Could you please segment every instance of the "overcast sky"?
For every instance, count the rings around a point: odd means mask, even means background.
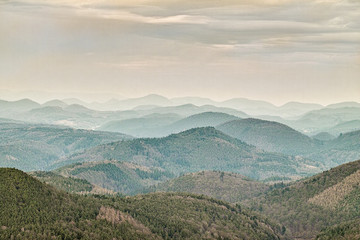
[[[315,102],[325,104],[343,101],[360,101],[360,0],[165,0],[89,0],[85,1],[67,0],[0,0],[0,92],[5,98],[7,93],[28,91],[37,92],[50,92],[47,98],[75,95],[82,97],[97,96],[95,100],[104,100],[117,94],[128,97],[135,97],[155,92],[168,97],[199,96],[221,100],[237,97],[266,100],[276,104],[281,104],[290,101]]]

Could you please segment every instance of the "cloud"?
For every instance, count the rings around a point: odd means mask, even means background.
[[[203,16],[179,15],[170,16],[164,17],[148,17],[132,13],[127,11],[115,10],[92,9],[90,8],[81,8],[75,12],[80,15],[90,17],[95,17],[107,19],[112,19],[126,21],[143,23],[154,24],[205,24],[210,21],[210,18]]]
[[[207,92],[224,95],[250,92],[256,96],[267,93],[270,98],[272,94],[260,89],[264,84],[280,96],[282,91],[275,89],[280,86],[292,90],[298,85],[305,87],[304,82],[311,87],[314,81],[314,97],[316,93],[316,86],[325,86],[330,82],[343,87],[342,81],[346,80],[351,91],[359,86],[360,68],[360,0],[225,0],[221,1],[207,0],[192,1],[194,0],[86,0],[82,1],[66,0],[18,0],[18,1],[1,1],[0,28],[0,82],[1,86],[45,88],[58,87],[66,90],[71,88],[82,87],[89,91],[93,88],[98,91],[99,79],[103,83],[100,88],[104,91],[117,89],[131,92],[160,90],[168,93],[186,92],[191,89],[200,93]],[[212,90],[208,90],[204,87],[213,86]],[[216,84],[220,80],[226,82]]]

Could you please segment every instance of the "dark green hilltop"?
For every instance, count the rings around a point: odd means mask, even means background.
[[[142,138],[105,144],[95,147],[73,155],[62,161],[57,162],[54,168],[74,163],[93,161],[115,160],[123,162],[128,162],[150,168],[157,168],[163,171],[168,171],[176,175],[188,172],[193,172],[205,170],[209,170],[230,171],[241,174],[254,179],[265,179],[275,176],[288,177],[294,179],[298,179],[313,173],[320,172],[321,165],[309,159],[297,156],[290,156],[279,153],[270,153],[247,144],[237,139],[231,137],[212,127],[205,127],[201,128],[194,128],[177,134],[173,134],[163,138]]]
[[[274,190],[267,192],[259,197],[244,202],[252,209],[272,219],[284,224],[287,229],[287,233],[294,239],[314,239],[322,230],[326,231],[321,239],[336,239],[336,237],[332,238],[326,238],[337,231],[331,229],[346,229],[345,225],[336,226],[341,223],[358,220],[360,215],[360,160],[349,163],[337,167],[319,174]],[[336,236],[340,236],[345,233],[339,231]],[[355,231],[352,223],[349,227]],[[359,232],[359,224],[356,231]],[[347,240],[352,238],[343,238]]]
[[[272,223],[248,211],[221,201],[198,195],[184,194],[157,193],[124,198],[113,196],[86,196],[70,194],[47,185],[16,169],[0,168],[0,198],[1,202],[0,209],[1,216],[0,221],[0,239],[7,239],[260,239],[282,239],[280,226]]]

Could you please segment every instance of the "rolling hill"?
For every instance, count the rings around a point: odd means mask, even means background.
[[[276,189],[267,193],[263,196],[250,200],[252,209],[258,211],[263,214],[284,224],[288,232],[293,239],[311,239],[320,233],[321,230],[327,227],[330,228],[342,222],[351,221],[358,219],[360,212],[360,160],[339,166],[330,170],[294,183],[280,189]]]
[[[126,195],[131,195],[139,193],[149,186],[162,182],[174,177],[174,175],[167,171],[160,170],[157,168],[152,168],[141,166],[127,162],[121,162],[112,160],[114,161],[87,162],[83,163],[78,163],[63,167],[58,169],[54,172],[64,177],[69,177],[79,179],[83,179],[94,185],[113,192],[119,192]]]
[[[179,97],[177,98],[172,98],[170,99],[174,104],[178,105],[189,104],[187,103],[193,104],[198,106],[207,105],[214,105],[214,106],[218,103],[208,98],[196,97]]]
[[[156,239],[149,231],[141,232],[136,224],[126,224],[126,221],[120,221],[115,225],[108,221],[101,220],[99,216],[102,205],[101,202],[93,198],[73,195],[55,189],[18,170],[12,169],[0,169],[0,198],[1,202],[0,209],[2,216],[0,219],[0,239],[49,239],[53,238],[62,239],[107,239],[110,237],[137,239],[142,237]]]
[[[100,196],[96,198],[88,196],[73,195],[53,188],[18,170],[1,168],[0,173],[0,211],[2,215],[0,219],[0,239],[7,239],[138,239],[281,239],[280,227],[246,210],[242,210],[239,206],[235,207],[221,201],[196,195],[184,194],[167,194],[161,193],[125,198]]]
[[[40,104],[37,103],[29,99],[21,99],[23,100],[14,101],[10,101],[0,100],[0,117],[8,118],[12,118],[15,115],[19,113],[29,111],[32,109],[40,107]]]
[[[164,136],[168,135],[168,131],[165,129],[168,125],[173,123],[181,119],[182,117],[176,114],[157,114],[153,114],[147,115],[140,118],[134,118],[122,120],[116,120],[108,122],[99,127],[98,130],[106,131],[117,132],[128,134],[137,137],[155,137]]]
[[[151,94],[143,97],[126,99],[118,101],[117,108],[117,110],[128,110],[141,105],[146,105],[151,104],[149,105],[166,106],[170,106],[174,104],[167,98],[156,94]]]
[[[111,160],[115,160],[132,163],[148,167],[155,167],[178,175],[182,173],[206,170],[215,170],[236,172],[255,179],[264,179],[275,176],[297,178],[320,171],[319,165],[315,162],[299,157],[294,157],[276,153],[270,153],[262,151],[239,140],[226,135],[212,127],[207,127],[203,128],[196,128],[162,138],[144,138],[101,145],[77,154],[71,156],[63,161],[56,162],[53,168],[79,162]]]
[[[338,103],[332,104],[326,106],[326,108],[338,108],[351,107],[355,107],[360,108],[360,103],[356,102],[342,102]]]
[[[289,115],[298,115],[298,116],[310,111],[317,110],[318,110],[324,107],[323,106],[319,104],[309,103],[293,102],[289,102],[277,108],[280,110],[288,114]]]
[[[327,130],[330,133],[337,136],[341,134],[342,132],[342,134],[353,131],[360,130],[360,120],[353,120],[351,121],[343,122],[332,127]]]
[[[205,127],[211,126],[214,127],[220,124],[230,121],[239,119],[238,117],[224,113],[218,112],[202,112],[204,113],[195,114],[180,120],[164,128],[170,133],[178,133],[182,131],[188,130],[192,128]]]
[[[308,153],[319,147],[316,141],[305,135],[281,123],[250,118],[248,119],[237,120],[225,123],[216,127],[219,130],[229,135],[266,151],[274,152],[278,152],[286,154],[296,155]]]
[[[321,232],[317,237],[316,235],[316,240],[335,240],[342,239],[347,240],[360,239],[360,219],[356,219],[358,220],[355,220],[339,224],[336,225],[325,229],[321,231]]]
[[[28,174],[45,183],[67,192],[80,194],[81,193],[89,193],[95,188],[92,184],[87,181],[83,179],[79,179],[61,176],[52,172],[38,171],[34,171],[36,172],[29,172]]]
[[[46,102],[42,104],[43,107],[50,106],[59,107],[64,108],[68,106],[69,105],[64,102],[60,100],[56,99],[52,100]]]
[[[206,112],[213,112],[224,113],[238,117],[243,118],[249,117],[250,116],[241,111],[230,108],[222,107],[218,107],[211,105],[206,105],[198,106],[191,104],[183,104],[185,105],[173,106],[162,107],[150,108],[152,109],[138,111],[139,114],[146,115],[156,113],[166,114],[170,113],[177,114],[184,117],[188,117],[192,115],[198,114]]]
[[[260,112],[266,110],[274,109],[277,107],[276,106],[268,102],[259,100],[254,100],[243,98],[234,98],[221,102],[221,106],[237,109],[243,111],[244,111],[249,114],[253,114],[256,115]]]
[[[302,116],[298,120],[292,121],[288,121],[289,125],[294,128],[308,133],[315,133],[325,131],[330,128],[342,123],[355,120],[360,120],[360,107],[342,107],[340,108],[324,108],[319,110],[315,110],[307,113]]]
[[[329,141],[335,139],[336,137],[327,132],[321,132],[313,136],[312,137],[312,138],[320,141]]]
[[[50,125],[44,125],[30,124],[15,122],[3,122],[0,122],[0,156],[2,160],[0,163],[0,167],[15,167],[26,171],[37,170],[44,170],[54,161],[72,154],[97,145],[130,138],[129,136],[119,133],[115,134],[113,133],[67,128]]]
[[[357,160],[355,159],[360,159],[360,130],[356,131],[343,134],[336,138],[325,143],[322,148],[320,148],[312,153],[305,155],[308,157],[317,161],[321,162],[329,167],[333,167],[349,162]]]
[[[214,198],[234,203],[243,200],[252,198],[269,190],[269,185],[255,181],[238,174],[228,172],[212,171],[200,171],[202,172],[190,173],[185,175],[159,184],[149,189],[149,191],[162,192],[185,192],[205,195]]]
[[[173,133],[178,133],[189,129],[198,127],[215,126],[228,121],[234,120],[239,118],[225,113],[217,112],[203,112],[198,114],[193,115],[184,118],[176,114],[169,113],[159,114],[155,113],[138,118],[133,118],[124,120],[114,121],[109,122],[99,127],[98,130],[117,132],[128,134],[137,137],[163,137],[169,135]]]

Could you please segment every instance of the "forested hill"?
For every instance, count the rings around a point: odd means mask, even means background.
[[[87,130],[77,129],[52,125],[32,124],[11,121],[4,119],[0,121],[0,159],[0,167],[14,167],[26,171],[45,169],[55,161],[77,152],[102,144],[131,138],[130,136],[118,133],[113,133]]]
[[[205,127],[203,128],[196,128],[162,138],[147,138],[111,143],[95,147],[82,153],[76,154],[70,157],[65,162],[58,162],[58,165],[63,165],[80,162],[91,161],[116,160],[130,162],[148,167],[157,167],[163,170],[169,171],[177,175],[182,173],[209,170],[232,171],[256,179],[265,179],[274,176],[290,177],[295,179],[312,173],[321,172],[316,162],[299,157],[294,157],[285,155],[278,153],[270,153],[262,151],[239,140],[231,137],[219,131],[212,127]]]
[[[127,198],[98,196],[94,197],[69,194],[55,189],[16,169],[0,168],[0,210],[1,214],[0,223],[0,239],[119,239],[260,239],[282,239],[280,232],[282,228],[254,215],[250,212],[243,210],[238,206],[234,207],[224,202],[196,195],[184,194],[169,194],[159,193]]]
[[[191,173],[169,180],[149,189],[149,191],[180,192],[187,192],[191,193],[202,194],[229,202],[238,202],[243,200],[252,198],[266,192],[270,189],[270,186],[260,182],[252,180],[239,174],[227,172],[215,171],[200,171],[202,172]]]
[[[360,160],[342,165],[325,172],[295,183],[283,188],[274,190],[267,193],[262,197],[250,201],[252,209],[260,212],[273,219],[275,219],[284,224],[293,238],[298,239],[313,239],[323,228],[333,226],[342,222],[358,219],[360,215]]]
[[[216,127],[221,131],[231,136],[239,139],[249,144],[251,144],[267,151],[274,152],[278,152],[286,154],[295,155],[303,154],[315,151],[321,146],[319,142],[314,140],[307,136],[285,125],[277,122],[248,118],[249,119],[234,120]]]

